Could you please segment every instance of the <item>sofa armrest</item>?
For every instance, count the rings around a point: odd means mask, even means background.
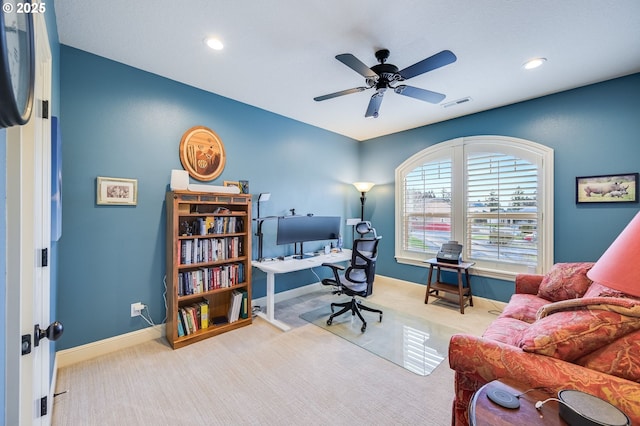
[[[594,395],[615,405],[629,416],[633,424],[640,424],[640,384],[573,364],[551,357],[524,352],[520,348],[476,336],[457,334],[451,338],[449,348],[449,367],[455,371],[455,393],[453,411],[453,424],[468,424],[467,408],[473,393],[483,385],[493,380],[507,378],[517,381],[530,388],[544,387],[555,393],[563,389],[575,389]]]
[[[537,294],[540,285],[545,275],[535,274],[528,274],[522,273],[516,275],[515,280],[515,293],[520,294]]]

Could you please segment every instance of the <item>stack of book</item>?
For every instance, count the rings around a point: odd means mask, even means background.
[[[225,237],[223,238],[198,238],[181,240],[178,246],[178,256],[182,265],[211,262],[239,257],[243,256],[244,250],[242,244],[243,240],[238,237]]]
[[[217,289],[231,287],[243,283],[245,279],[244,263],[235,263],[183,272],[178,272],[178,295],[180,296],[200,293]]]
[[[248,318],[248,295],[246,290],[233,290],[231,297],[229,309],[228,314],[228,319],[230,323],[236,321],[241,318],[243,319]]]
[[[202,301],[194,303],[190,305],[180,307],[177,314],[178,336],[183,336],[192,334],[202,329],[207,329],[209,326],[209,303],[207,299],[203,299]]]

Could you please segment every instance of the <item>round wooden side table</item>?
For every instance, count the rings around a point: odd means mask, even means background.
[[[555,400],[547,402],[538,411],[535,407],[536,402],[545,400],[552,397],[558,397],[554,394],[540,389],[532,389],[522,384],[508,380],[495,380],[481,387],[473,396],[469,406],[469,422],[471,426],[501,426],[524,425],[530,426],[543,425],[568,425],[560,416],[558,404]],[[519,395],[520,407],[513,409],[505,408],[488,399],[487,390],[494,386],[514,395]]]

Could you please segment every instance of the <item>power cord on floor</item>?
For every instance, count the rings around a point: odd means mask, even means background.
[[[496,316],[501,314],[502,313],[502,309],[498,307],[495,303],[492,302],[492,306],[493,305],[495,309],[492,309],[487,312],[490,314],[496,315]],[[489,300],[491,299],[486,299]]]

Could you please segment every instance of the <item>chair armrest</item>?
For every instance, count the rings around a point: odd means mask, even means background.
[[[484,384],[497,379],[508,378],[521,383],[530,388],[544,387],[555,393],[563,389],[574,389],[589,393],[611,403],[619,408],[631,418],[633,424],[640,422],[640,384],[611,375],[593,370],[551,357],[524,352],[520,348],[492,340],[470,335],[457,334],[451,337],[449,348],[449,360],[450,368],[456,371],[454,411],[459,416],[465,417],[463,410],[475,391]]]
[[[515,282],[515,293],[520,294],[537,294],[540,285],[545,275],[535,274],[528,274],[522,273],[516,275]]]
[[[324,285],[328,285],[340,287],[340,280],[339,271],[344,271],[346,267],[340,264],[330,263],[322,263],[322,267],[323,265],[332,269],[333,279],[324,279],[320,282]]]
[[[339,270],[342,271],[346,269],[346,268],[344,265],[331,263],[322,263],[323,264],[320,266],[324,266],[329,267],[335,270]]]

